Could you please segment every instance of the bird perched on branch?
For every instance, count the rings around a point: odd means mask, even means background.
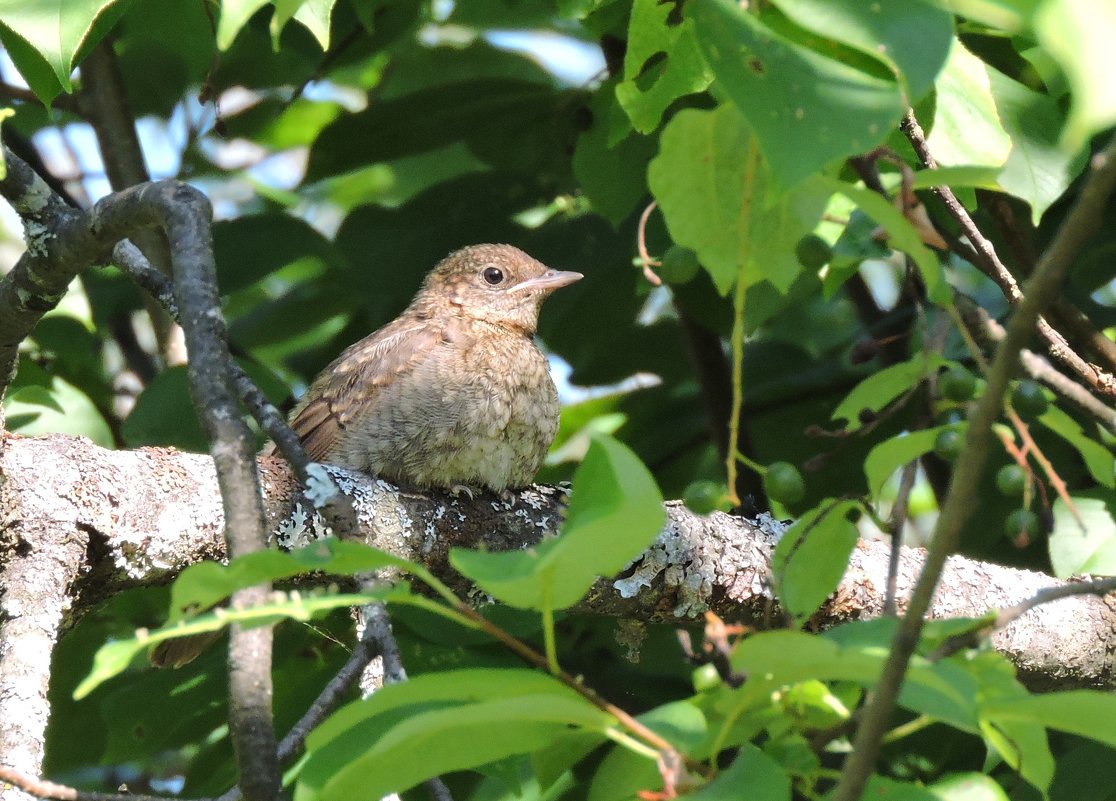
[[[312,459],[358,470],[413,489],[488,490],[499,492],[528,485],[538,470],[557,431],[560,406],[547,361],[534,340],[541,304],[552,291],[583,278],[580,273],[551,269],[510,245],[483,244],[467,247],[450,254],[434,268],[409,306],[398,318],[348,348],[320,373],[292,412],[290,423]],[[160,642],[149,657],[159,667],[178,667],[191,661],[215,639],[215,635],[197,635]]]
[[[497,492],[526,485],[533,479],[558,429],[559,403],[546,358],[534,342],[540,306],[550,292],[581,279],[580,273],[550,269],[514,246],[485,244],[467,247],[451,254],[435,267],[408,308],[393,321],[347,349],[317,377],[291,415],[291,425],[312,459],[347,467],[414,488],[483,488]]]

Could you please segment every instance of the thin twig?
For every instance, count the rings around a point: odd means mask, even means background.
[[[1012,606],[999,610],[992,622],[985,626],[949,638],[926,657],[932,661],[945,658],[963,649],[977,645],[979,641],[993,632],[1006,627],[1031,610],[1039,606],[1059,600],[1080,595],[1094,595],[1101,596],[1116,591],[1116,577],[1045,588],[1037,592],[1032,596]]]
[[[290,428],[281,412],[269,401],[243,369],[234,360],[230,360],[230,370],[237,395],[262,428],[277,445],[280,452],[291,465],[300,482],[305,484],[308,478],[307,469],[310,461],[298,437]],[[135,245],[128,241],[123,241],[116,246],[113,253],[114,263],[159,302],[174,320],[180,319],[172,282],[151,264]]]
[[[564,670],[560,670],[555,676],[599,709],[616,718],[625,727],[657,750],[672,754],[678,754],[675,746],[626,712],[598,695],[594,690],[578,680]],[[525,643],[494,624],[470,606],[459,600],[454,604],[455,611],[472,621],[481,630],[487,633],[529,664],[550,674],[550,666],[545,656],[539,653]],[[709,768],[702,763],[687,757],[682,758],[690,769],[705,775],[709,775]]]
[[[1029,237],[1025,237],[1020,230],[1021,225],[1027,226],[1028,232],[1034,232],[1030,220],[1020,222],[1007,198],[999,192],[978,190],[981,203],[997,226],[1006,241],[1015,261],[1024,277],[1032,274],[1037,257]],[[1080,343],[1085,343],[1093,354],[1103,361],[1108,371],[1116,371],[1116,343],[1097,328],[1087,316],[1064,296],[1055,300],[1051,310],[1051,315],[1060,328],[1066,329],[1069,334]]]
[[[131,793],[111,793],[84,791],[68,786],[25,775],[7,766],[0,765],[0,782],[11,785],[34,797],[44,799],[55,799],[59,801],[188,801],[177,796],[154,796]],[[213,799],[198,799],[195,801],[213,801]]]
[[[1021,363],[1029,376],[1046,384],[1094,418],[1112,432],[1116,434],[1116,409],[1112,409],[1082,386],[1054,368],[1048,359],[1025,348],[1020,354]],[[1005,333],[1002,325],[988,314],[984,309],[967,297],[959,293],[954,293],[954,301],[964,323],[960,330],[964,334],[968,328],[985,342],[998,343],[1003,339]]]
[[[1030,337],[1041,312],[1057,294],[1075,255],[1099,227],[1105,205],[1116,181],[1116,137],[1112,138],[1103,150],[1092,159],[1092,167],[1075,202],[1040,261],[1012,318],[990,369],[985,393],[976,403],[968,429],[965,446],[956,467],[950,491],[941,512],[919,579],[895,634],[888,657],[833,793],[830,801],[858,801],[875,766],[911,657],[918,642],[927,612],[948,556],[955,551],[964,525],[978,502],[977,494],[980,476],[993,440],[992,427],[999,413],[1021,349]]]
[[[1016,411],[1009,406],[1006,411],[1008,417],[1023,443],[1023,452],[1034,457],[1042,468],[1052,486],[1065,503],[1078,522],[1084,529],[1084,522],[1069,494],[1065,482],[1056,471],[1053,465],[1034,441],[1030,434],[1028,425],[1021,419]]]
[[[886,591],[883,612],[884,616],[893,617],[897,615],[897,585],[900,562],[903,529],[908,517],[909,501],[917,476],[918,460],[912,460],[903,469],[897,494],[887,526],[887,531],[891,538],[888,566]]]
[[[1000,259],[991,242],[984,236],[963,205],[948,186],[942,185],[931,189],[941,200],[968,240],[972,248],[961,248],[960,255],[973,264],[995,282],[1012,305],[1018,305],[1024,297],[1014,277]],[[1073,350],[1062,334],[1053,328],[1041,315],[1035,322],[1040,336],[1046,343],[1048,353],[1057,361],[1063,364],[1096,391],[1110,396],[1116,393],[1116,379],[1089,363]],[[912,110],[908,111],[900,125],[922,163],[929,169],[936,169],[937,163],[929,149],[925,136]]]
[[[308,734],[336,709],[345,696],[355,684],[370,661],[379,655],[378,645],[366,628],[365,634],[358,640],[351,656],[323,689],[315,700],[280,742],[278,746],[278,757],[280,764],[285,765],[302,752]],[[241,797],[240,787],[234,787],[216,799],[216,801],[239,801]]]

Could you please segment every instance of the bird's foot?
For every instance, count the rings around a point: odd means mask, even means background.
[[[500,500],[508,506],[514,506],[518,501],[518,495],[515,490],[505,488],[498,493]]]

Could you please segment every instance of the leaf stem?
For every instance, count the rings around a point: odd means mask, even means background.
[[[744,277],[745,253],[739,253],[734,299],[734,321],[731,339],[732,355],[732,397],[729,421],[729,439],[726,450],[726,467],[729,498],[734,506],[739,506],[741,502],[737,492],[737,459],[739,459],[740,421],[743,402],[743,383],[742,366],[744,343],[744,307],[746,284]],[[747,242],[747,232],[759,154],[754,135],[750,139],[743,183],[745,189],[740,216],[742,230],[740,241]]]

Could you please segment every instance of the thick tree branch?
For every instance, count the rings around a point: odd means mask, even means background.
[[[79,438],[55,436],[47,438],[10,437],[0,457],[0,528],[9,543],[34,535],[42,521],[51,521],[59,536],[84,537],[88,563],[72,590],[73,603],[63,621],[67,626],[94,604],[127,587],[164,583],[185,567],[202,559],[223,558],[222,517],[212,459],[162,448],[110,452]],[[618,580],[601,580],[577,609],[582,612],[671,624],[699,622],[707,608],[729,621],[763,626],[773,602],[765,580],[779,527],[720,514],[702,518],[671,502],[668,522],[657,543]],[[448,551],[455,546],[508,550],[538,542],[560,520],[563,492],[547,486],[523,493],[514,506],[484,495],[475,499],[404,494],[385,482],[331,468],[355,504],[364,541],[427,566],[463,596],[471,587],[449,568]],[[1116,687],[1116,614],[1100,599],[1082,596],[1035,609],[993,637],[993,644],[1016,664],[1024,680],[1033,687]],[[1066,585],[1042,574],[956,558],[947,563],[947,577],[931,605],[931,616],[977,616],[992,608],[1009,608],[1046,588]],[[866,540],[859,545],[840,588],[816,619],[822,626],[881,615],[887,586],[887,543]],[[276,527],[285,518],[300,486],[281,459],[259,459],[269,527]],[[904,609],[925,558],[923,549],[902,548],[897,580],[900,610]],[[11,551],[0,550],[0,564]]]
[[[209,438],[225,506],[225,522],[230,554],[243,554],[265,546],[252,437],[240,415],[231,381],[224,323],[220,315],[210,232],[211,210],[207,199],[191,187],[173,182],[139,185],[104,199],[85,215],[67,208],[24,163],[9,154],[9,174],[0,189],[20,213],[28,230],[28,252],[0,285],[0,311],[13,311],[0,326],[0,388],[8,384],[13,371],[17,346],[45,311],[57,303],[75,272],[103,259],[114,245],[140,230],[161,229],[173,246],[172,268],[177,302],[191,356],[189,370],[191,393]],[[269,801],[279,794],[279,775],[271,716],[270,627],[244,630],[234,626],[230,644],[230,717],[245,796],[251,801]],[[234,605],[253,605],[266,597],[267,587],[243,590],[232,599]],[[38,773],[38,765],[16,765],[27,773]],[[4,621],[4,634],[19,622]]]
[[[79,228],[83,215],[70,207],[23,161],[5,149],[7,174],[0,182],[0,194],[8,200],[23,221],[27,250],[0,284],[0,398],[14,376],[18,346],[31,332],[43,314],[56,306],[74,277],[94,260],[94,256],[88,253],[87,241],[78,242],[76,247],[69,246],[72,240],[83,240]],[[3,412],[0,410],[0,428],[3,428]]]
[[[172,245],[172,269],[180,319],[190,356],[188,367],[191,394],[208,437],[223,500],[229,555],[234,558],[266,547],[262,504],[259,498],[253,437],[241,417],[228,366],[231,362],[224,321],[221,315],[209,223],[212,211],[204,194],[177,182],[156,182],[129,188],[98,203],[92,211],[92,227],[105,237],[118,242],[139,228],[157,228],[165,232]],[[278,796],[280,780],[272,718],[271,627],[243,628],[234,624],[230,640],[230,725],[242,790],[247,801],[270,801]],[[232,598],[233,607],[247,607],[265,601],[269,588],[265,585],[239,591]]]

